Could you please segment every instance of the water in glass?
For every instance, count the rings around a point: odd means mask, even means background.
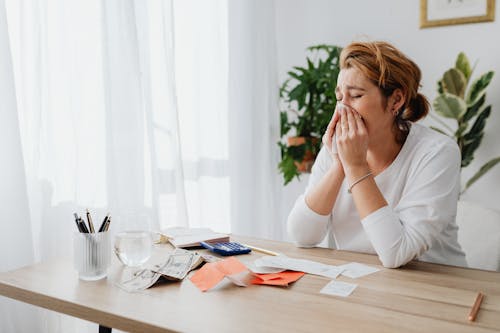
[[[115,253],[121,262],[125,265],[135,267],[142,265],[150,258],[152,249],[152,240],[151,233],[146,231],[125,231],[116,235],[115,242]]]

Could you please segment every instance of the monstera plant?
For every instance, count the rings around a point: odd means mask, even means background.
[[[490,115],[491,111],[491,105],[485,105],[486,99],[486,89],[490,83],[494,75],[494,71],[489,71],[481,75],[470,83],[473,70],[467,57],[464,53],[459,53],[454,66],[445,72],[443,76],[438,82],[438,90],[439,94],[433,102],[433,107],[436,113],[443,117],[453,119],[456,123],[456,128],[452,128],[438,117],[433,117],[442,124],[443,128],[432,128],[455,139],[461,151],[461,167],[465,168],[473,161],[474,154],[480,145],[483,138],[486,121]],[[493,167],[500,162],[500,157],[495,157],[484,164],[466,183],[462,193]]]

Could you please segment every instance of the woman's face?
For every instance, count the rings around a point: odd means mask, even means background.
[[[385,107],[386,101],[379,88],[367,79],[358,69],[353,67],[346,69],[342,69],[339,74],[337,82],[336,93],[337,100],[357,111],[362,117],[367,128],[369,136],[380,131],[386,131],[391,129],[393,125],[394,119],[392,112],[387,111]]]

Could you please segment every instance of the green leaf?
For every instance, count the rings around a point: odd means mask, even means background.
[[[309,57],[307,57],[308,69],[308,70],[312,71],[310,70],[314,70],[315,67],[313,62],[311,61]]]
[[[297,66],[296,66],[291,67],[297,71],[304,73],[306,73],[309,71],[305,68]],[[290,73],[289,71],[288,74]]]
[[[461,167],[467,167],[472,161],[474,157],[474,153],[475,151],[479,146],[481,142],[483,137],[483,133],[481,133],[472,141],[469,143],[464,145],[462,149],[462,156]]]
[[[462,98],[464,97],[465,90],[466,84],[466,79],[463,73],[458,70],[454,68],[452,68],[445,72],[441,81],[442,87],[445,93],[446,92]]]
[[[486,163],[468,180],[462,193],[466,190],[481,177],[497,164],[500,162],[500,157],[497,157],[492,159]]]
[[[491,112],[491,105],[489,105],[480,112],[473,125],[467,134],[464,135],[464,139],[467,141],[471,141],[475,139],[480,134],[482,134],[486,123],[486,121],[489,116]]]
[[[295,177],[299,177],[299,173],[293,159],[289,156],[285,156],[282,160],[278,165],[278,167],[281,173],[283,173],[284,179],[284,185],[286,185]]]
[[[491,110],[491,105],[482,110],[475,121],[468,133],[463,136],[462,159],[462,167],[468,166],[472,161],[474,157],[475,152],[479,146],[484,136],[484,129],[486,121],[490,114]]]
[[[473,105],[468,107],[466,112],[462,118],[462,119],[463,122],[467,122],[475,116],[476,116],[481,106],[485,103],[486,97],[484,93],[481,98]]]
[[[437,83],[437,89],[439,94],[443,94],[444,93],[442,80],[439,80]]]
[[[447,136],[449,136],[445,131],[433,126],[430,126],[430,128],[438,132]]]
[[[467,83],[472,73],[472,70],[470,66],[470,63],[466,55],[462,52],[460,52],[457,57],[455,65],[455,68],[459,70],[464,76],[466,80]]]
[[[285,99],[285,98],[288,93],[287,88],[289,83],[291,79],[286,79],[282,85],[279,90],[279,94],[280,98]]]
[[[283,142],[279,141],[277,143],[280,148],[281,158],[283,159],[285,157],[287,148],[287,144],[286,146]]]
[[[299,81],[302,81],[303,77],[303,75],[300,75],[296,73],[292,72],[288,72],[288,75],[293,78]]]
[[[288,120],[288,116],[287,112],[283,111],[281,112],[280,113],[280,136],[282,137],[288,133],[291,128],[291,126]]]
[[[447,93],[445,93],[440,95],[434,100],[433,105],[435,112],[444,117],[456,119],[460,119],[467,109],[464,101],[460,98],[454,95]]]
[[[483,96],[487,87],[490,83],[494,75],[494,71],[489,71],[474,81],[472,84],[467,97],[467,105],[471,105],[475,104],[477,100]]]
[[[309,92],[308,90],[308,86],[305,84],[300,84],[296,86],[291,90],[290,91],[288,95],[288,101],[297,101],[299,110],[303,108],[306,102],[306,99]]]
[[[460,138],[467,129],[468,127],[468,123],[463,122],[465,123],[460,123],[460,124],[456,131],[454,135],[457,139]]]

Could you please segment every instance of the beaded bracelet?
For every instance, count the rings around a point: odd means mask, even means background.
[[[348,189],[348,193],[350,194],[352,193],[351,191],[354,186],[365,179],[372,175],[373,174],[370,170],[370,172],[354,181],[349,187]]]

